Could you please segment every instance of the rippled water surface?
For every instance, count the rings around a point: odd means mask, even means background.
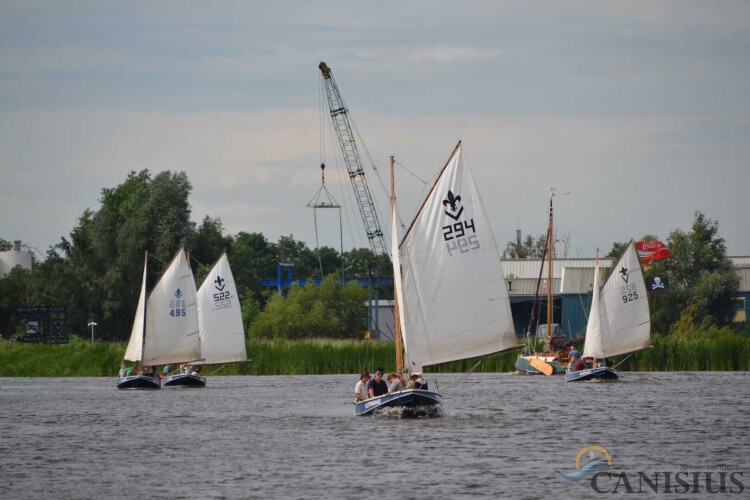
[[[565,383],[562,377],[475,374],[445,393],[444,417],[429,419],[402,419],[388,416],[354,417],[350,396],[357,376],[211,377],[205,389],[162,389],[158,391],[117,391],[114,378],[0,379],[0,498],[123,498],[127,497],[340,498],[604,498],[614,496],[593,492],[589,479],[570,483],[559,472],[575,472],[577,452],[587,445],[600,445],[612,455],[612,470],[633,474],[660,471],[679,472],[682,465],[729,465],[737,467],[749,489],[733,497],[746,498],[750,489],[750,375],[743,373],[625,373],[619,383]],[[445,374],[428,376],[430,383],[445,386],[458,376]],[[628,498],[680,498],[647,492],[616,496]]]

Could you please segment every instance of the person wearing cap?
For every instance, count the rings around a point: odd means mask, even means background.
[[[587,367],[584,362],[581,358],[579,352],[574,349],[570,351],[569,356],[568,372],[572,372],[579,371],[587,369]]]
[[[361,374],[360,378],[355,387],[354,397],[356,402],[365,400],[369,398],[367,384],[371,377],[368,371],[364,370]]]
[[[387,394],[388,388],[386,382],[382,379],[383,375],[383,367],[377,367],[375,373],[375,378],[370,380],[367,385],[368,389],[368,393],[370,398],[381,396]]]
[[[409,379],[407,383],[407,389],[417,389],[428,390],[428,386],[427,383],[422,376],[422,372],[415,372],[410,374]]]

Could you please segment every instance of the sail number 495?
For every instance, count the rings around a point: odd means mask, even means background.
[[[183,300],[171,300],[169,305],[170,313],[169,311],[170,316],[175,317],[183,317],[187,316],[186,311],[186,302]]]
[[[621,298],[624,304],[638,299],[638,295],[635,284],[629,284],[620,288]]]
[[[458,222],[442,227],[444,238],[449,255],[453,256],[453,251],[458,251],[461,253],[465,253],[478,250],[480,247],[477,237],[473,219],[469,221]]]

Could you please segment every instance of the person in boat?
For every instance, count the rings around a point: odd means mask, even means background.
[[[142,371],[142,375],[151,377],[155,376],[155,371],[153,366],[144,366]]]
[[[126,364],[124,360],[121,363],[119,373],[119,378],[123,378],[127,377],[131,374],[132,370],[132,368],[126,366]]]
[[[383,375],[383,367],[377,367],[375,373],[375,378],[371,379],[368,383],[368,393],[370,398],[372,398],[384,395],[388,393],[388,387],[384,379],[382,379]]]
[[[574,349],[569,352],[569,358],[568,371],[572,372],[584,370],[588,368],[585,364],[583,360],[581,359],[580,354],[577,350]]]
[[[163,376],[164,377],[165,377],[169,376],[170,372],[170,365],[166,364],[168,365],[164,365],[162,372]]]
[[[428,385],[422,376],[422,372],[415,372],[410,374],[409,381],[407,384],[407,389],[417,389],[428,390]]]
[[[369,372],[366,370],[362,371],[362,372],[359,380],[355,386],[354,396],[355,398],[355,402],[362,401],[368,399],[369,395],[367,385],[371,378]]]
[[[392,393],[401,390],[403,386],[403,382],[400,374],[396,373],[390,373],[387,377],[388,389],[388,393]]]

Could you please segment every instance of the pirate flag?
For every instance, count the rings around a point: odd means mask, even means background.
[[[663,291],[668,289],[668,278],[665,276],[656,276],[652,277],[647,277],[647,286],[650,291]]]

